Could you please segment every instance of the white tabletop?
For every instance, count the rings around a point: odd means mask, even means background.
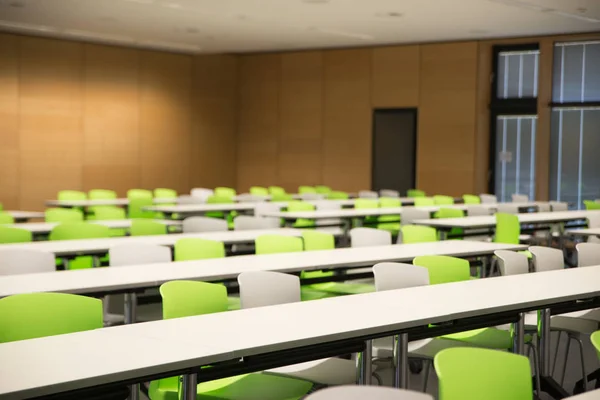
[[[25,220],[29,219],[44,218],[45,216],[45,212],[29,211],[28,211],[6,210],[8,211],[3,211],[11,215],[16,220]]]
[[[355,209],[323,210],[307,211],[287,212],[279,211],[277,212],[273,211],[263,212],[262,215],[268,217],[276,217],[290,220],[294,219],[319,219],[342,218],[350,218],[372,216],[395,215],[400,215],[402,211],[402,207],[391,207],[387,208]]]
[[[595,389],[597,390],[593,390],[574,396],[569,397],[565,400],[599,400],[600,398],[600,389]]]
[[[49,233],[55,227],[61,223],[55,223],[41,222],[39,223],[27,223],[7,224],[2,226],[5,226],[27,230],[36,234],[42,234]],[[106,226],[112,229],[125,229],[130,228],[133,220],[129,219],[123,219],[121,220],[89,220],[84,222],[86,222]],[[181,225],[182,221],[170,220],[151,220],[168,226],[176,226]]]
[[[125,198],[118,198],[114,199],[109,199],[87,200],[46,200],[46,205],[56,207],[78,207],[101,206],[125,206],[129,204],[129,199]],[[177,202],[177,198],[154,198],[153,201],[156,204],[168,204]]]
[[[600,236],[600,228],[589,228],[587,229],[572,229],[565,231],[569,234],[579,236]]]
[[[164,282],[181,279],[215,281],[235,278],[243,271],[263,271],[294,272],[310,270],[362,267],[388,261],[407,262],[421,255],[444,255],[461,257],[487,255],[491,254],[496,250],[525,250],[527,246],[465,241],[441,241],[443,242],[366,247],[278,254],[235,256],[218,259],[141,265],[117,268],[101,268],[43,273],[0,276],[0,297],[21,293],[42,292],[90,293],[160,286]]]
[[[455,227],[468,229],[471,228],[482,228],[493,227],[497,224],[494,216],[474,216],[472,217],[437,219],[430,219],[416,220],[412,222],[413,224],[424,225],[440,228],[451,228]],[[600,211],[563,211],[559,212],[523,213],[517,215],[521,224],[528,224],[562,222],[584,219],[591,213],[600,213]]]
[[[51,252],[58,256],[106,253],[110,247],[122,245],[143,243],[173,247],[177,240],[184,238],[199,238],[211,240],[220,241],[226,244],[236,244],[253,242],[258,236],[270,234],[301,236],[302,231],[298,229],[284,228],[279,229],[251,230],[234,231],[178,234],[155,235],[145,236],[130,236],[94,239],[69,240],[53,241],[39,241],[28,243],[6,244],[0,244],[0,251],[8,249],[20,249],[37,250]],[[342,232],[338,228],[337,232],[330,230],[329,231],[339,236]]]
[[[287,304],[115,327],[88,332],[0,344],[0,359],[12,361],[0,364],[0,395],[10,395],[14,398],[38,396],[129,379],[140,379],[152,374],[165,374],[184,367],[205,365],[212,362],[222,361],[348,339],[371,337],[458,319],[547,307],[561,302],[585,299],[600,295],[600,266],[476,280],[445,284]],[[267,329],[275,325],[278,329]]]
[[[154,206],[144,207],[144,210],[168,213],[187,214],[203,214],[207,212],[234,211],[253,211],[257,203],[221,203],[219,204],[188,204],[172,205]]]

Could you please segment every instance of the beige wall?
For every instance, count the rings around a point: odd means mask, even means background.
[[[235,160],[237,61],[235,56],[208,56],[198,57],[13,35],[0,34],[0,200],[7,209],[43,209],[45,199],[55,198],[57,191],[63,189],[86,190],[97,188],[115,189],[123,196],[128,188],[144,188],[169,187],[185,193],[193,186],[235,185]]]

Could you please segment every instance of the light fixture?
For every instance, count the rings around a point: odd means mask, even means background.
[[[550,8],[520,0],[487,0],[490,2],[531,10],[564,17],[571,18],[588,22],[595,23],[600,23],[600,19],[579,14],[576,14],[558,10],[553,8]],[[577,11],[584,12],[588,10],[581,11],[579,8]]]

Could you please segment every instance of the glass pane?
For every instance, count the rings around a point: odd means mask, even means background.
[[[584,101],[600,101],[600,43],[586,45],[585,58],[585,69],[586,73],[585,78],[585,84]]]
[[[508,77],[506,98],[520,98],[519,94],[520,82],[521,84],[520,75],[520,61],[521,57],[518,55],[512,55],[508,57]]]
[[[588,42],[586,43],[566,43],[555,45],[554,62],[553,85],[553,102],[573,102],[600,101],[600,52],[600,43],[594,42]]]
[[[539,51],[516,51],[514,52],[503,52],[498,54],[498,62],[497,93],[497,97],[501,99],[516,98],[526,98],[537,97],[538,61],[539,55]]]

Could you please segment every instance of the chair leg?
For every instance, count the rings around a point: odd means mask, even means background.
[[[551,374],[554,375],[558,357],[560,342],[561,336],[562,338],[563,331],[558,331],[558,336],[556,345],[555,350],[554,356],[553,365],[552,369]]]
[[[375,372],[373,372],[372,375],[377,381],[377,385],[380,386],[382,386],[382,379],[380,375]]]
[[[567,344],[565,354],[565,358],[563,363],[563,367],[561,379],[561,386],[564,386],[564,382],[566,371],[568,356],[569,356],[570,344],[572,338],[571,335],[567,334]]]
[[[425,365],[424,367],[423,386],[422,390],[425,394],[427,392],[427,388],[429,376],[430,369],[432,362],[431,360],[424,360]]]
[[[587,391],[587,375],[585,366],[584,353],[584,348],[583,343],[580,337],[574,337],[574,340],[579,344],[580,350],[581,365],[582,371],[582,375],[584,378],[583,384],[583,388],[584,392]]]
[[[534,363],[534,371],[536,378],[536,388],[537,396],[540,397],[541,393],[541,381],[539,371],[539,356],[537,348],[537,346],[533,344],[530,344],[530,349],[533,353]]]

